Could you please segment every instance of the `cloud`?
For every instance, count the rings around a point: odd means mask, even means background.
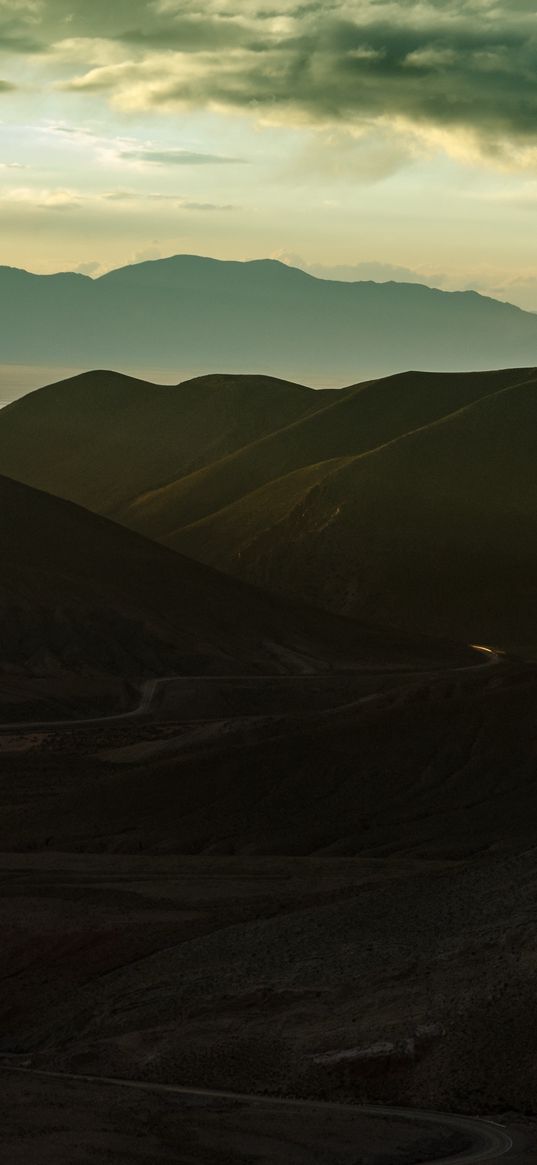
[[[116,190],[108,191],[97,197],[109,202],[130,203],[134,202],[139,205],[146,203],[158,202],[169,203],[181,210],[200,211],[227,211],[240,209],[234,205],[209,202],[192,201],[175,194],[169,194],[157,192],[151,193],[144,193],[131,190]]]
[[[416,283],[441,288],[449,284],[449,278],[445,273],[418,270],[404,266],[374,260],[358,262],[354,264],[337,264],[329,265],[317,263],[309,263],[296,253],[282,250],[270,256],[290,266],[299,267],[318,278],[323,279],[349,282],[360,281]]]
[[[478,153],[494,165],[523,166],[537,163],[537,29],[534,0],[281,0],[275,5],[258,0],[144,0],[43,0],[43,4],[0,4],[0,42],[16,51],[17,40],[33,44],[57,71],[57,86],[81,94],[106,96],[114,106],[127,111],[202,109],[245,112],[260,121],[299,125],[305,122],[324,130],[343,126],[351,133],[376,126],[391,127],[403,140],[409,133],[432,149],[444,148],[460,156]]]
[[[156,149],[140,148],[138,149],[125,149],[120,151],[119,157],[124,160],[145,162],[150,164],[166,166],[182,166],[244,163],[245,159],[234,157],[229,157],[207,153],[200,153],[182,149]]]
[[[486,295],[515,304],[525,310],[537,312],[537,272],[529,272],[513,278],[509,273],[503,273],[489,276],[479,275],[472,281],[472,287]]]
[[[456,270],[442,272],[424,268],[417,269],[376,260],[360,261],[354,264],[331,264],[309,263],[301,255],[281,248],[270,256],[292,267],[297,267],[318,278],[341,281],[372,281],[380,283],[391,282],[419,284],[450,291],[472,290],[484,295],[514,304],[526,310],[537,312],[537,271],[528,271],[515,277],[507,271],[486,269],[463,272]]]
[[[221,211],[225,212],[240,209],[232,204],[218,204],[207,202],[183,201],[181,205],[183,209],[192,211],[211,212],[217,212]]]
[[[138,197],[135,191],[116,189],[118,190],[107,191],[103,193],[101,197],[106,201],[113,202],[126,202],[134,200]]]
[[[431,0],[427,2],[379,0],[343,0],[339,2],[281,3],[275,8],[256,6],[255,0],[209,0],[202,11],[197,2],[154,4],[150,22],[144,23],[140,4],[131,8],[140,25],[115,30],[112,38],[126,48],[122,62],[100,65],[64,83],[80,91],[107,91],[116,104],[126,108],[201,106],[247,110],[272,118],[304,118],[320,123],[386,118],[470,130],[490,152],[510,133],[531,142],[537,134],[537,35],[534,6],[473,0]]]
[[[39,196],[34,198],[37,208],[50,211],[63,212],[69,212],[79,210],[82,205],[82,199],[74,192],[67,190],[45,191]]]
[[[87,261],[80,264],[73,268],[74,272],[89,276],[95,275],[102,270],[102,264],[98,261]]]
[[[42,52],[45,47],[41,37],[35,33],[36,26],[43,14],[42,3],[38,0],[0,0],[0,52],[4,54],[13,53],[19,53],[29,54]]]
[[[118,189],[87,194],[73,189],[34,189],[30,187],[0,187],[0,203],[5,207],[9,205],[23,210],[68,212],[80,210],[112,214],[117,213],[124,215],[129,211],[148,214],[156,202],[166,204],[172,212],[210,212],[217,213],[238,210],[238,206],[205,201],[196,201],[175,194],[153,193],[122,189]]]
[[[377,261],[363,261],[353,265],[343,265],[325,266],[317,264],[308,267],[308,271],[320,278],[347,281],[397,282],[402,283],[424,284],[440,288],[446,286],[447,278],[444,274],[439,272],[435,273],[420,271],[404,266]]]
[[[310,135],[304,145],[295,152],[292,159],[286,166],[282,176],[308,184],[315,175],[335,182],[352,178],[362,183],[374,183],[385,179],[398,171],[424,149],[415,140],[410,130],[404,137],[389,126],[377,125],[360,130],[336,126],[329,129],[321,129]]]
[[[7,12],[11,18],[15,13],[19,16],[22,15],[34,20],[42,9],[42,0],[0,0],[0,17]]]
[[[247,159],[191,150],[184,148],[167,146],[147,139],[143,140],[134,138],[113,136],[107,137],[98,134],[87,128],[61,123],[49,122],[39,127],[41,132],[48,135],[58,135],[74,148],[86,152],[90,149],[98,161],[113,166],[119,165],[124,171],[130,168],[123,163],[135,164],[135,168],[153,167],[202,166],[206,165],[245,164]],[[135,193],[120,189],[107,195],[110,199],[121,197],[125,199],[135,197]]]
[[[5,204],[11,204],[21,207],[26,207],[39,210],[68,211],[79,209],[83,202],[83,197],[73,190],[60,188],[54,189],[36,189],[29,187],[15,187],[13,188],[0,188],[0,201]]]

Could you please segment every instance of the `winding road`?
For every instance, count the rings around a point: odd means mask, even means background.
[[[159,687],[174,683],[184,683],[198,682],[217,683],[228,680],[257,682],[278,679],[277,675],[254,675],[168,676],[147,680],[140,687],[140,697],[138,703],[132,709],[119,713],[114,713],[102,716],[70,719],[0,723],[0,733],[29,732],[109,725],[139,718],[149,713]],[[500,663],[502,655],[489,647],[471,644],[471,649],[486,656],[486,662],[445,669],[446,673],[472,672],[487,669]],[[402,672],[395,668],[393,673],[372,671],[359,673],[346,672],[341,674],[349,678],[354,674],[363,678],[368,675],[382,674],[384,678],[391,674],[404,674],[410,678],[437,674],[440,669],[428,669]],[[325,673],[306,673],[282,676],[281,679],[299,681],[318,680],[324,675],[331,679],[335,679],[338,673],[329,672]],[[356,703],[366,703],[374,699],[374,694],[358,699]]]
[[[170,1085],[89,1075],[56,1072],[10,1064],[0,1063],[0,1070],[59,1079],[163,1093],[192,1098],[201,1097],[277,1107],[291,1107],[314,1111],[329,1111],[335,1118],[341,1112],[415,1121],[452,1130],[466,1136],[472,1142],[472,1148],[461,1153],[426,1163],[426,1165],[477,1165],[481,1162],[497,1161],[511,1152],[513,1143],[508,1131],[502,1126],[493,1122],[467,1116],[402,1108],[370,1105],[364,1106],[290,1099]],[[27,722],[0,725],[0,732],[31,732],[50,729],[66,729],[119,722],[140,717],[149,712],[159,687],[173,682],[205,679],[210,682],[234,679],[238,681],[271,679],[278,678],[273,676],[187,677],[169,676],[146,681],[141,687],[139,703],[131,710],[106,716],[74,720]],[[488,656],[485,663],[447,669],[451,672],[474,671],[499,664],[501,657],[493,649],[479,645],[472,645],[473,649]],[[373,698],[369,695],[356,702],[367,702]],[[409,675],[433,674],[420,671]],[[297,676],[296,679],[307,680],[309,676]]]
[[[186,1087],[82,1074],[65,1073],[0,1064],[1,1070],[62,1080],[74,1081],[169,1094],[185,1097],[232,1101],[266,1106],[302,1109],[306,1111],[328,1111],[336,1118],[339,1113],[416,1121],[462,1134],[472,1141],[472,1148],[461,1153],[424,1163],[424,1165],[477,1165],[482,1162],[496,1161],[510,1153],[513,1147],[513,1142],[504,1126],[477,1118],[452,1114],[395,1107],[369,1105],[363,1106],[236,1093],[229,1091]]]

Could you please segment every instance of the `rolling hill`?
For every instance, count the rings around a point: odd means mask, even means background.
[[[207,378],[168,390],[104,373],[92,373],[34,393],[0,413],[0,471],[84,504],[189,557],[279,594],[358,619],[365,624],[474,642],[491,642],[514,651],[537,647],[537,564],[535,556],[537,513],[532,440],[537,420],[537,382],[534,369],[514,369],[490,373],[444,374],[409,373],[324,394],[281,382],[247,378]]]
[[[493,393],[441,419],[358,456],[330,459],[282,477],[176,534],[172,542],[185,553],[240,574],[274,590],[292,593],[364,620],[423,630],[522,651],[537,648],[537,505],[533,440],[537,422],[537,379],[533,378]]]
[[[157,386],[112,372],[93,371],[47,387],[18,400],[0,411],[0,472],[105,514],[112,513],[130,498],[204,466],[319,408],[326,395],[303,387],[265,377],[209,376],[174,387]]]
[[[0,537],[3,551],[0,566],[0,630],[3,674],[57,677],[65,673],[112,675],[135,679],[145,675],[253,672],[285,673],[359,664],[360,660],[385,651],[386,640],[372,636],[352,623],[266,596],[251,587],[180,556],[82,508],[3,477],[0,481]],[[404,655],[409,647],[403,639],[400,649]]]
[[[418,668],[472,663],[473,654],[453,644],[416,636],[385,634],[292,600],[282,600],[171,551],[85,509],[5,477],[0,477],[0,726],[22,720],[36,721],[102,715],[134,706],[138,698],[137,686],[144,677],[185,675],[274,676],[355,671],[388,666]]]
[[[372,449],[508,385],[528,378],[531,370],[513,369],[469,374],[408,373],[325,393],[280,380],[251,376],[208,376],[167,388],[106,371],[91,371],[36,391],[0,411],[0,472],[114,518],[154,539],[172,541],[174,532],[227,506],[257,488],[298,469],[336,457],[356,455]]]
[[[313,467],[313,477],[318,473],[316,466],[330,459],[361,454],[434,421],[494,391],[528,377],[527,370],[508,370],[490,373],[462,374],[438,374],[410,372],[323,395],[316,410],[266,436],[160,488],[135,497],[112,513],[116,519],[172,546],[181,541],[183,527],[217,512],[256,489],[302,468]],[[28,460],[27,436],[23,436],[24,460],[19,470],[25,472]],[[0,442],[3,434],[3,419],[0,415]]]
[[[79,274],[35,275],[19,269],[0,267],[0,308],[3,323],[0,356],[1,365],[129,368],[141,375],[155,369],[177,376],[221,371],[259,373],[331,385],[391,374],[409,366],[442,370],[484,369],[537,363],[537,316],[472,292],[448,293],[415,284],[346,283],[319,279],[276,261],[224,262],[189,254],[124,267],[94,279]]]
[[[0,704],[2,892],[2,1049],[7,1063],[78,1073],[268,1093],[499,1113],[514,1107],[535,1111],[535,733],[537,694],[535,666],[516,659],[478,661],[475,654],[419,637],[423,630],[527,651],[537,644],[537,515],[534,462],[537,397],[535,368],[450,377],[410,373],[325,396],[282,382],[224,378],[163,390],[102,372],[50,387],[0,413],[0,466],[153,533],[151,540],[107,517],[7,476],[0,477]],[[6,731],[4,690],[35,707],[41,679],[51,700],[80,699],[80,677],[96,677],[101,700],[117,698],[116,683],[172,672],[189,678],[167,686],[154,717],[47,731]],[[50,1118],[29,1102],[36,1123],[63,1139],[68,1116],[58,1126],[55,1078]]]

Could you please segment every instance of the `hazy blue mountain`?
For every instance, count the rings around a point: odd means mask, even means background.
[[[537,316],[472,292],[448,293],[418,285],[364,282],[352,283],[321,280],[271,259],[239,264],[185,255],[121,268],[95,280],[78,274],[34,275],[14,268],[0,268],[0,308],[2,319],[0,364],[135,368],[141,372],[158,368],[210,372],[244,372],[291,376],[310,383],[343,383],[413,368],[451,371],[537,364]]]

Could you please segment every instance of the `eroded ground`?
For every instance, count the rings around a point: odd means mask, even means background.
[[[83,728],[4,734],[0,774],[0,981],[0,1053],[36,1068],[184,1085],[356,1103],[372,1102],[495,1116],[535,1112],[537,1091],[537,852],[533,827],[537,808],[537,687],[532,668],[507,665],[470,674],[318,681],[296,687],[222,682],[212,691],[203,681],[164,692],[152,718]],[[130,1137],[121,1148],[106,1106],[88,1109],[92,1095],[67,1089],[60,1130],[80,1121],[94,1156],[65,1158],[70,1163],[102,1159],[109,1136],[118,1160],[157,1160],[175,1150],[160,1119],[139,1129],[137,1158],[127,1116],[117,1134]],[[75,1150],[47,1133],[58,1094],[43,1083],[35,1107],[37,1125],[25,1113],[37,1084],[19,1081],[8,1147],[15,1162],[16,1127],[34,1128],[37,1165]],[[246,1139],[221,1160],[285,1159],[266,1139],[264,1129],[250,1122]],[[219,1126],[183,1109],[172,1117],[199,1139]],[[303,1125],[292,1142],[309,1152]]]
[[[537,1091],[536,1014],[533,989],[537,951],[537,850],[515,858],[491,858],[478,864],[390,860],[133,857],[129,855],[6,855],[2,858],[1,895],[2,955],[1,1051],[26,1056],[34,1066],[208,1087],[483,1112],[530,1109]]]
[[[366,1116],[351,1111],[274,1105],[267,1102],[243,1101],[132,1091],[121,1087],[2,1073],[3,1112],[2,1149],[11,1165],[91,1165],[98,1162],[156,1165],[167,1162],[184,1165],[283,1165],[407,1165],[433,1159],[466,1148],[465,1138],[441,1126],[432,1130],[425,1122]]]

